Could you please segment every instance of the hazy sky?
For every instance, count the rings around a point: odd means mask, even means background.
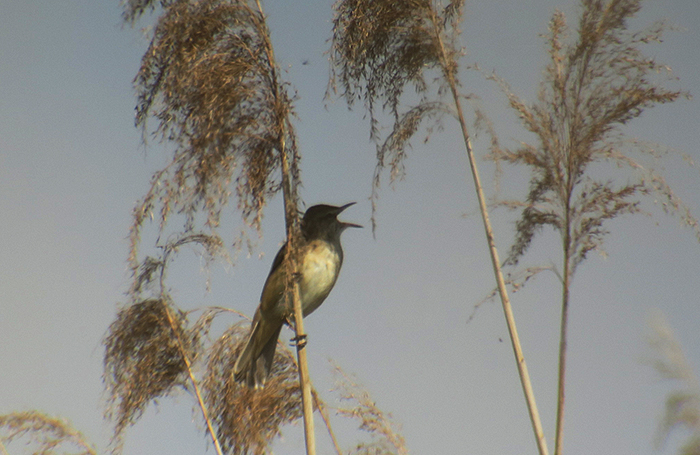
[[[132,206],[146,191],[151,173],[165,163],[169,148],[154,143],[144,148],[133,122],[135,100],[131,83],[148,42],[139,28],[121,27],[118,0],[0,0],[0,413],[34,409],[65,417],[104,450],[112,427],[102,419],[102,339],[128,287],[127,236]],[[408,156],[406,180],[381,191],[376,239],[368,228],[344,233],[345,262],[338,284],[322,308],[307,319],[311,376],[330,402],[334,402],[328,357],[359,378],[383,410],[393,413],[413,454],[533,454],[537,453],[500,304],[484,304],[468,325],[474,305],[493,288],[493,277],[468,167],[455,125],[450,123],[424,147],[418,140]],[[594,253],[579,269],[572,288],[565,443],[566,454],[674,454],[684,437],[678,433],[658,453],[652,444],[666,395],[673,385],[665,382],[643,361],[649,357],[647,321],[653,309],[664,311],[696,369],[700,373],[699,294],[700,247],[692,232],[648,205],[653,215],[615,220],[606,244],[607,258]],[[265,2],[276,54],[299,95],[297,128],[302,156],[303,200],[308,204],[358,202],[342,218],[369,226],[369,195],[375,156],[362,110],[348,111],[342,100],[324,105],[332,1]],[[464,63],[499,72],[524,99],[533,100],[546,56],[541,38],[556,7],[573,14],[573,0],[468,1],[461,42],[468,53]],[[174,298],[185,309],[221,304],[252,314],[271,261],[284,235],[280,197],[267,208],[263,238],[251,258],[241,255],[233,268],[216,263],[211,270],[212,290],[207,294],[201,260],[190,250],[184,250],[168,281]],[[554,274],[545,274],[511,299],[548,442],[553,451],[560,288]],[[127,432],[125,454],[214,453],[200,432],[201,422],[189,396],[184,393],[149,408],[141,422]],[[680,87],[700,95],[700,3],[696,0],[649,1],[635,27],[663,17],[684,29],[647,50],[674,69]],[[628,133],[682,151],[699,161],[700,103],[694,99],[652,109],[631,125]],[[477,94],[506,146],[526,137],[496,86],[477,73],[462,71],[463,90]],[[700,170],[673,158],[667,161],[665,176],[698,217],[700,213]],[[559,264],[558,238],[547,232],[534,245],[528,263]],[[502,257],[513,238],[513,215],[500,211],[491,215]],[[286,429],[276,454],[302,453],[301,426]],[[524,175],[507,174],[502,189],[513,196],[527,189]],[[338,422],[342,447],[351,448],[359,436],[350,424]],[[331,453],[328,439],[318,426],[319,454]],[[481,160],[483,181],[493,181],[493,169]],[[476,154],[484,156],[486,139],[475,141]],[[232,240],[236,226],[221,229]]]

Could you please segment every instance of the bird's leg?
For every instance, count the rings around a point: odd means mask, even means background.
[[[290,341],[291,346],[299,347],[303,348],[306,344],[307,334],[301,334],[303,335],[293,337]],[[285,317],[285,322],[296,334],[296,326],[293,315],[291,314]]]
[[[301,336],[296,336],[290,340],[290,345],[303,348],[306,344],[306,334],[302,334]],[[285,318],[285,322],[296,334],[296,325],[293,314],[288,314]],[[302,280],[302,274],[299,272],[297,272],[292,274],[292,279],[298,283]]]

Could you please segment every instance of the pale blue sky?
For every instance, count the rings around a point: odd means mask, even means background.
[[[34,408],[67,418],[102,449],[107,447],[111,427],[102,420],[102,339],[129,284],[126,260],[131,207],[146,191],[151,173],[165,162],[167,148],[154,144],[144,148],[133,124],[134,93],[131,84],[147,42],[139,30],[121,26],[118,1],[64,0],[0,0],[0,413]],[[474,304],[491,290],[493,279],[472,184],[455,125],[448,122],[445,133],[409,152],[406,180],[381,192],[376,241],[368,229],[344,233],[346,259],[339,282],[324,306],[307,320],[311,375],[328,400],[332,400],[329,357],[359,378],[382,409],[394,414],[413,454],[536,454],[535,446],[500,305],[486,303],[467,326]],[[566,454],[674,454],[683,438],[674,436],[660,452],[654,450],[653,437],[669,389],[645,363],[647,322],[651,309],[663,309],[696,369],[700,373],[699,303],[700,247],[691,232],[655,211],[653,216],[616,220],[606,246],[607,259],[595,254],[579,269],[572,291],[565,449]],[[369,226],[369,195],[375,155],[360,108],[349,113],[341,100],[324,107],[332,1],[266,2],[276,55],[299,94],[297,127],[302,157],[303,199],[309,204],[359,202],[342,217]],[[540,38],[555,7],[573,13],[572,0],[513,0],[505,2],[468,1],[462,39],[468,54],[464,62],[495,70],[524,98],[532,100],[546,56]],[[681,77],[680,87],[695,93],[697,99],[652,109],[631,125],[630,133],[681,150],[700,162],[700,3],[695,0],[649,1],[637,25],[665,16],[686,31],[667,35],[663,44],[648,48]],[[262,240],[253,258],[240,257],[235,267],[212,266],[212,293],[206,293],[199,257],[185,249],[169,280],[173,295],[185,309],[220,304],[252,314],[272,258],[284,235],[279,197],[268,207]],[[553,450],[560,289],[550,273],[511,298],[549,446]],[[183,393],[174,400],[164,400],[127,433],[125,454],[203,453],[207,447],[189,397]],[[477,94],[506,146],[524,135],[497,88],[476,73],[462,72],[464,90]],[[694,212],[700,216],[700,172],[678,159],[667,161],[667,178]],[[549,234],[536,241],[531,259],[559,264],[558,240]],[[512,216],[498,211],[492,217],[502,257],[513,236]],[[300,426],[286,429],[275,454],[301,453],[304,445]],[[357,440],[349,425],[339,422],[341,442],[346,450]],[[523,176],[510,175],[503,188],[513,194],[523,190]],[[320,453],[330,453],[327,438],[318,428]],[[483,181],[492,182],[492,169],[481,160]],[[486,140],[475,141],[476,154],[484,156]],[[234,223],[224,233],[235,233]]]

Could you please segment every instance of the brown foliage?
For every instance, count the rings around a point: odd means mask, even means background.
[[[436,51],[430,19],[432,8],[431,2],[427,0],[415,0],[398,2],[362,0],[346,0],[336,4],[333,32],[332,60],[334,64],[332,76],[341,86],[345,98],[351,106],[356,99],[363,99],[371,115],[374,115],[375,101],[382,100],[382,108],[387,109],[397,116],[399,100],[407,84],[412,84],[419,93],[427,89],[423,73],[424,67],[437,65]]]
[[[377,143],[377,160],[372,188],[372,228],[376,229],[375,212],[382,172],[388,164],[390,168],[390,183],[403,177],[406,148],[425,120],[433,120],[427,127],[426,142],[434,129],[442,129],[441,119],[445,113],[453,115],[457,120],[461,130],[479,204],[495,277],[497,281],[517,365],[540,454],[547,454],[546,444],[506,290],[484,195],[462,106],[462,99],[467,98],[461,91],[458,70],[462,50],[458,44],[459,30],[464,4],[463,0],[449,0],[444,8],[440,1],[426,0],[401,1],[383,0],[341,0],[336,4],[331,53],[332,69],[330,87],[335,91],[340,84],[343,95],[350,106],[358,99],[362,99],[371,119],[370,138]],[[380,140],[375,108],[377,103],[394,118],[392,131],[385,140]],[[400,113],[399,104],[405,100],[406,87],[414,87],[419,103]],[[475,109],[475,128],[486,128],[491,135],[493,144],[497,143],[492,127],[482,111]],[[426,80],[432,71],[432,93]],[[376,453],[371,449],[361,453]]]
[[[142,17],[145,13],[155,11],[158,7],[162,8],[166,8],[178,0],[122,0],[121,3],[124,9],[122,16],[124,22],[132,25]]]
[[[361,385],[338,366],[334,364],[334,372],[336,376],[336,385],[342,401],[352,403],[351,407],[340,408],[336,411],[342,416],[354,419],[359,421],[359,428],[371,435],[373,441],[366,443],[360,442],[347,454],[358,455],[407,455],[408,451],[404,438],[397,430],[396,425],[391,419],[391,415],[382,411],[371,398],[368,392]]]
[[[580,0],[581,14],[576,38],[571,40],[564,15],[557,10],[550,21],[547,42],[550,61],[545,70],[536,102],[529,105],[513,93],[504,81],[497,78],[525,129],[536,137],[537,143],[522,142],[515,151],[492,146],[492,159],[530,168],[530,188],[524,202],[508,201],[504,204],[522,209],[516,225],[516,238],[506,262],[515,265],[527,251],[536,235],[547,226],[560,234],[562,241],[562,309],[560,337],[555,455],[562,453],[570,284],[577,268],[592,250],[599,249],[608,233],[607,222],[622,215],[639,213],[645,196],[655,195],[663,201],[664,210],[676,214],[700,236],[698,222],[673,192],[662,176],[652,168],[645,168],[643,159],[656,160],[660,154],[655,148],[625,137],[624,127],[648,108],[675,101],[686,93],[664,87],[671,79],[670,69],[644,54],[641,49],[650,42],[658,42],[669,27],[662,21],[640,31],[631,31],[627,24],[641,8],[641,0]],[[600,170],[615,177],[598,178]]]
[[[142,129],[145,139],[150,135],[174,148],[169,164],[154,174],[148,192],[134,209],[129,260],[135,277],[129,293],[131,303],[121,311],[106,336],[105,377],[110,407],[107,414],[117,422],[112,452],[119,452],[123,430],[137,421],[150,402],[171,394],[178,385],[195,394],[209,433],[218,453],[263,453],[280,432],[280,427],[301,417],[297,368],[288,349],[277,351],[270,380],[261,392],[238,386],[230,375],[243,340],[240,325],[234,325],[211,344],[206,343],[212,321],[223,309],[206,309],[195,324],[189,325],[186,314],[176,309],[164,284],[167,268],[181,246],[194,243],[202,247],[209,260],[225,250],[216,228],[233,191],[245,225],[259,229],[263,209],[269,197],[283,189],[289,241],[293,246],[293,226],[297,219],[298,155],[291,119],[294,113],[287,85],[280,80],[260,3],[243,0],[124,0],[124,21],[133,24],[146,12],[159,11],[150,43],[134,81],[137,93],[136,125]],[[173,214],[185,218],[182,231],[168,236],[157,255],[138,261],[137,248],[145,221],[157,218],[160,241]],[[201,385],[195,376],[203,358],[208,358]],[[324,407],[314,390],[314,397],[331,434]]]
[[[581,2],[582,12],[576,41],[569,40],[569,30],[563,14],[557,11],[551,19],[547,39],[550,60],[535,103],[529,105],[513,93],[503,81],[499,80],[513,109],[517,112],[525,129],[536,136],[537,144],[523,143],[515,150],[494,149],[493,159],[526,166],[531,170],[530,188],[517,225],[517,236],[507,261],[515,264],[527,250],[533,238],[543,227],[548,226],[561,233],[565,243],[565,254],[569,261],[569,274],[573,274],[577,265],[584,260],[588,252],[599,247],[607,233],[606,222],[621,215],[640,212],[640,198],[652,194],[659,195],[697,231],[697,223],[688,213],[660,175],[653,170],[645,168],[634,153],[654,158],[657,152],[623,137],[623,127],[646,109],[661,104],[672,102],[685,95],[682,91],[663,88],[659,79],[671,80],[670,69],[642,53],[641,46],[659,40],[668,27],[662,21],[636,33],[628,30],[627,23],[641,8],[641,0],[613,0],[608,2],[585,0]],[[609,163],[611,170],[621,169],[631,170],[637,177],[617,186],[613,180],[596,180],[588,169],[595,163]]]
[[[430,0],[393,1],[389,0],[342,0],[335,5],[331,54],[331,87],[334,92],[340,91],[350,106],[361,99],[370,115],[370,138],[377,142],[377,162],[373,183],[372,202],[375,211],[381,174],[387,165],[390,169],[390,182],[403,178],[405,150],[423,122],[431,118],[438,125],[443,114],[454,112],[441,101],[442,95],[449,92],[449,79],[456,82],[457,60],[461,51],[457,45],[458,25],[462,17],[463,0],[453,0],[442,8]],[[395,118],[392,132],[384,139],[380,139],[377,104]],[[430,100],[426,72],[435,70],[447,77],[438,78],[438,99]],[[412,88],[419,98],[419,103],[402,113],[400,103],[407,88]]]
[[[0,416],[0,431],[5,434],[0,437],[0,449],[3,449],[2,453],[7,453],[5,445],[24,438],[27,449],[31,448],[33,455],[54,455],[71,453],[77,455],[96,455],[97,451],[88,443],[82,433],[76,430],[65,420],[51,417],[36,411],[12,413]],[[73,447],[73,451],[67,452],[68,447]]]
[[[257,390],[238,383],[233,378],[233,367],[240,352],[245,344],[248,328],[237,324],[230,327],[216,342],[210,350],[205,377],[202,383],[206,405],[210,412],[217,431],[217,436],[225,453],[238,455],[247,454],[263,454],[275,438],[280,435],[281,426],[295,421],[302,416],[301,397],[296,364],[292,354],[286,347],[277,350],[270,377],[264,388]]]
[[[172,212],[185,216],[184,231],[192,231],[199,215],[208,229],[216,229],[233,187],[243,219],[257,229],[268,197],[280,190],[280,153],[291,153],[292,178],[298,181],[297,156],[293,127],[289,122],[292,111],[292,103],[285,86],[279,82],[263,14],[247,1],[202,0],[197,2],[179,1],[170,3],[156,23],[150,45],[143,57],[135,82],[138,96],[136,123],[144,132],[174,145],[175,149],[170,163],[154,174],[147,194],[134,210],[134,223],[131,230],[131,262],[135,266],[136,250],[142,225],[157,209],[161,233]],[[136,3],[142,9],[154,2]],[[152,130],[148,125],[148,119],[156,121]]]
[[[207,337],[214,318],[225,310],[218,308],[207,309],[194,325],[189,325],[187,314],[177,309],[166,291],[165,279],[167,268],[175,253],[184,245],[193,244],[201,246],[210,261],[222,247],[219,237],[196,233],[177,237],[165,244],[159,257],[146,257],[135,271],[133,284],[129,291],[130,303],[121,310],[105,336],[104,379],[108,397],[107,417],[116,422],[112,443],[112,453],[121,452],[124,430],[137,422],[149,404],[172,393],[177,386],[192,391],[202,406],[201,395],[195,377],[194,366],[206,350],[203,341]],[[202,408],[205,421],[209,424],[206,409]]]
[[[232,408],[215,398],[233,400],[231,393],[217,394],[227,387],[226,370],[235,357],[231,343],[236,325],[211,345],[205,345],[211,323],[221,309],[206,309],[197,322],[189,327],[186,314],[176,309],[164,285],[167,268],[181,246],[193,243],[202,247],[208,260],[227,251],[217,229],[224,209],[229,203],[233,192],[245,226],[259,230],[263,209],[269,197],[283,188],[288,223],[296,220],[297,188],[299,184],[298,156],[294,130],[290,121],[293,114],[292,97],[280,79],[260,2],[243,0],[123,0],[125,22],[133,24],[148,12],[158,11],[150,43],[134,81],[137,93],[136,125],[142,129],[145,141],[149,135],[173,147],[173,154],[168,164],[153,175],[148,193],[134,208],[129,259],[134,277],[129,294],[131,303],[121,311],[106,336],[105,377],[110,407],[107,414],[116,421],[113,452],[119,452],[123,430],[137,421],[149,403],[172,392],[177,385],[185,388],[195,396],[217,453],[260,453],[279,432],[279,426],[298,415],[297,404],[289,405],[284,396],[276,395],[275,381],[290,381],[296,369],[289,370],[288,355],[275,361],[278,377],[262,392],[239,390],[250,402],[239,402],[242,408]],[[155,217],[158,223],[158,242],[167,235],[158,255],[138,260],[137,249],[145,222]],[[206,404],[197,377],[198,361],[209,354],[205,393],[218,387],[216,396],[210,393]],[[185,219],[182,231],[174,234],[165,227],[174,215]],[[240,420],[242,409],[249,409],[249,419]]]
[[[108,399],[107,417],[115,421],[115,430],[113,438],[113,452],[117,453],[121,450],[122,438],[124,430],[135,423],[149,404],[156,399],[169,395],[178,386],[185,387],[187,364],[184,357],[186,355],[191,359],[196,358],[196,344],[185,328],[186,318],[184,314],[173,309],[170,301],[163,299],[150,299],[135,303],[121,310],[112,324],[105,339],[104,378]]]

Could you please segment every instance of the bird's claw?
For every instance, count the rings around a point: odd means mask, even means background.
[[[290,341],[290,345],[295,347],[302,348],[306,346],[307,341],[307,337],[306,333],[301,335],[294,336]],[[295,319],[291,314],[285,318],[285,322],[296,334],[296,326]]]
[[[290,344],[298,348],[302,348],[306,346],[307,342],[307,336],[306,334],[302,334],[294,337],[290,340]]]

